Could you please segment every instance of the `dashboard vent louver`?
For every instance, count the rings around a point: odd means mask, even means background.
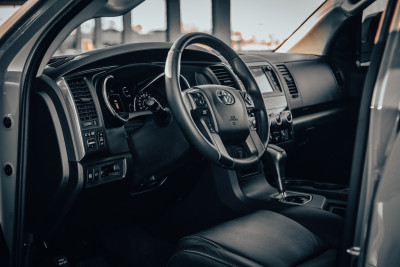
[[[78,78],[76,79],[72,79],[67,81],[69,87],[73,97],[79,117],[81,122],[98,119],[98,117],[93,100],[91,93],[84,79],[82,78]]]
[[[289,90],[289,92],[292,98],[298,98],[299,96],[298,90],[296,86],[295,82],[291,74],[285,65],[277,65],[277,66],[285,81]]]
[[[51,67],[56,68],[74,59],[74,56],[64,56],[60,57],[55,57],[50,59],[47,65]]]
[[[229,86],[232,87],[236,88],[237,87],[235,81],[234,83],[234,78],[233,78],[231,73],[227,70],[225,66],[217,65],[213,65],[215,66],[210,66],[210,68],[214,74],[217,78],[221,85]]]
[[[343,87],[344,85],[344,81],[340,72],[337,67],[333,63],[329,63],[330,66],[333,74],[334,74],[334,76],[339,87]]]

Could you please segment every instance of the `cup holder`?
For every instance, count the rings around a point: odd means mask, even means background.
[[[347,189],[347,187],[343,185],[336,184],[324,183],[313,183],[312,186],[313,188],[321,190],[342,190]]]
[[[294,195],[292,196],[288,196],[285,198],[285,202],[288,203],[290,203],[302,205],[308,203],[311,199],[311,197],[307,195]]]

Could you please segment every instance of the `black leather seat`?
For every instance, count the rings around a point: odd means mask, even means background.
[[[271,266],[275,267],[286,266],[335,266],[343,225],[343,219],[337,215],[318,209],[298,206],[291,208],[279,213],[263,210],[223,223],[212,228],[186,237],[180,240],[176,253],[169,259],[168,266]]]

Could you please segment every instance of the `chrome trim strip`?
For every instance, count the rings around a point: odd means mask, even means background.
[[[109,102],[106,90],[106,84],[109,79],[114,79],[114,76],[112,75],[108,75],[104,80],[102,86],[102,91],[104,102],[105,102],[107,107],[114,117],[120,120],[125,123],[128,122],[129,119],[125,119],[123,118],[114,110]]]
[[[61,77],[56,83],[61,90],[62,94],[67,105],[68,112],[72,123],[71,127],[72,139],[75,147],[79,150],[75,153],[78,161],[84,157],[85,153],[85,149],[79,117],[71,91],[64,77]]]

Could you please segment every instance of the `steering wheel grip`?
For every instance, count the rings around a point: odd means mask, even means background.
[[[183,36],[176,41],[172,46],[168,54],[165,66],[165,81],[167,98],[172,112],[185,135],[198,151],[209,160],[222,166],[228,168],[236,169],[246,167],[257,162],[263,154],[268,143],[269,135],[269,128],[268,119],[263,99],[253,76],[247,66],[235,51],[225,43],[213,36],[205,33],[191,33]],[[246,141],[247,145],[254,148],[255,153],[248,157],[244,158],[233,158],[226,152],[225,147],[217,134],[209,133],[212,139],[211,144],[196,125],[188,108],[190,100],[187,94],[181,91],[179,82],[181,59],[182,52],[188,46],[195,43],[198,43],[206,45],[216,50],[227,60],[235,74],[240,78],[244,85],[248,94],[252,97],[255,107],[254,112],[256,117],[258,128],[258,135],[255,131],[251,131]]]

